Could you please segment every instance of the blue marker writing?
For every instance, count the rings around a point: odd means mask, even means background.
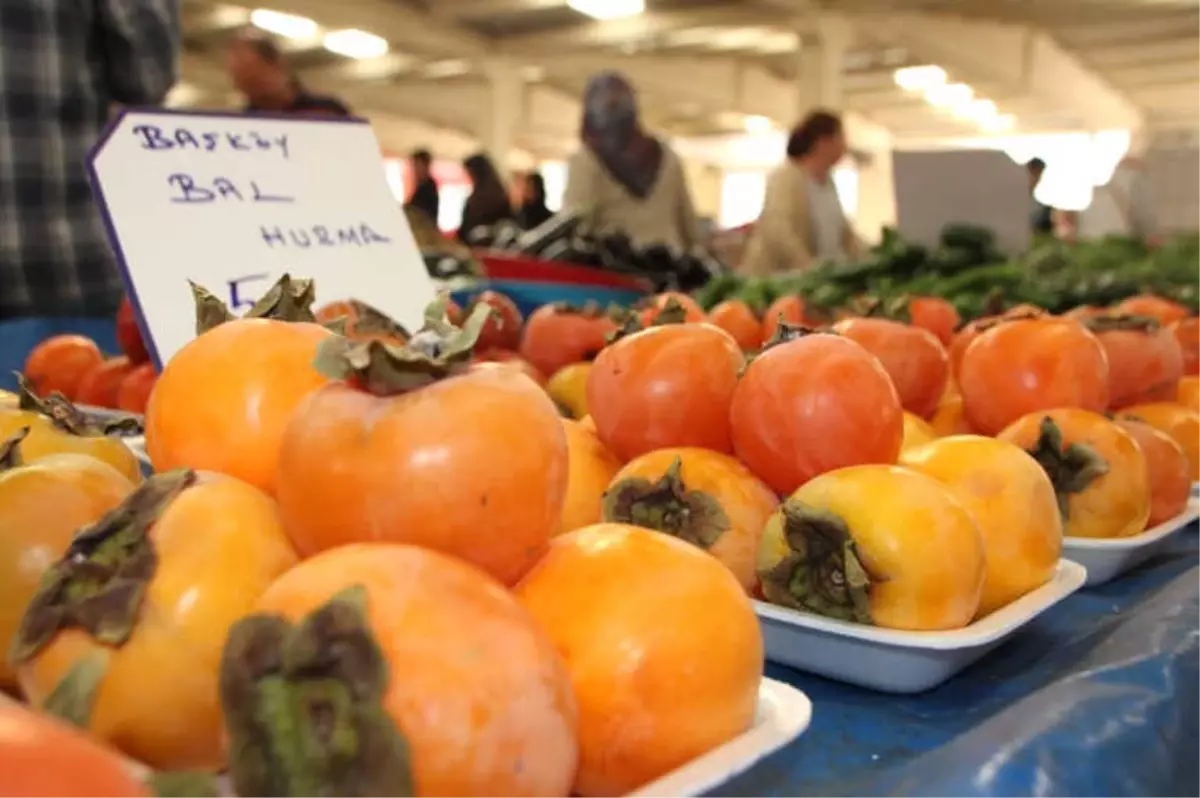
[[[142,149],[156,151],[187,149],[203,152],[211,152],[221,149],[237,152],[266,152],[277,150],[285,160],[290,158],[290,142],[287,134],[267,136],[253,131],[237,133],[229,131],[195,131],[184,127],[164,128],[156,125],[141,124],[132,126],[131,132],[140,142]]]
[[[241,292],[242,287],[248,283],[256,282],[268,279],[270,274],[265,273],[261,273],[236,278],[227,281],[228,285],[230,301],[228,306],[235,312],[239,311],[243,308],[251,308],[256,300],[244,297]]]

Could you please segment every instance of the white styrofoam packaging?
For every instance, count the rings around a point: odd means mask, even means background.
[[[1112,539],[1101,539],[1070,537],[1064,538],[1063,556],[1081,564],[1087,569],[1087,586],[1096,586],[1106,583],[1144,562],[1163,548],[1170,536],[1180,531],[1200,516],[1200,500],[1194,497],[1189,500],[1186,511],[1174,518],[1134,536]]]
[[[1200,482],[1193,482],[1192,485],[1192,489],[1191,493],[1193,497],[1200,497]]]
[[[630,794],[637,798],[645,796],[699,796],[741,774],[803,734],[811,721],[812,704],[805,694],[792,686],[764,677],[759,688],[758,704],[753,726],[734,739]]]
[[[803,734],[810,724],[813,706],[806,695],[790,685],[764,677],[760,683],[757,708],[752,727],[742,734],[628,795],[632,798],[654,797],[685,798],[701,795],[741,774]],[[237,798],[229,777],[223,773],[217,779],[218,794],[224,798]],[[145,766],[134,764],[140,772]]]
[[[1083,566],[1062,558],[1052,581],[962,629],[942,632],[917,632],[888,629],[838,620],[755,601],[755,608],[763,630],[767,659],[799,669],[882,692],[908,694],[921,692],[939,685],[1008,639],[1033,619],[1084,585],[1088,574]]]

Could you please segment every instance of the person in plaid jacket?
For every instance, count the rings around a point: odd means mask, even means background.
[[[1,0],[0,5],[0,362],[0,366],[17,362],[40,339],[59,332],[90,332],[88,322],[104,317],[109,325],[122,293],[116,262],[89,184],[85,161],[116,105],[159,105],[177,79],[180,41],[180,0]]]

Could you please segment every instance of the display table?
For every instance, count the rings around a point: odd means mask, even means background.
[[[1200,790],[1198,774],[1198,628],[1200,624],[1200,541],[1195,524],[1173,538],[1165,551],[1126,576],[1098,588],[1087,588],[1062,602],[1007,644],[941,687],[917,696],[897,696],[875,693],[769,664],[767,675],[797,685],[814,703],[813,724],[802,738],[712,794],[733,796],[938,795],[1196,795]]]

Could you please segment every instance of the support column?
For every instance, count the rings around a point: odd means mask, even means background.
[[[490,155],[502,177],[506,179],[509,173],[508,160],[511,153],[524,116],[525,98],[525,85],[518,67],[510,60],[496,58],[484,63],[490,88],[486,119],[480,137],[485,151]]]
[[[844,102],[843,89],[843,67],[851,36],[850,24],[843,16],[831,14],[822,14],[804,17],[797,23],[801,31],[796,80],[797,117],[801,117],[815,108],[827,108],[840,113]]]

